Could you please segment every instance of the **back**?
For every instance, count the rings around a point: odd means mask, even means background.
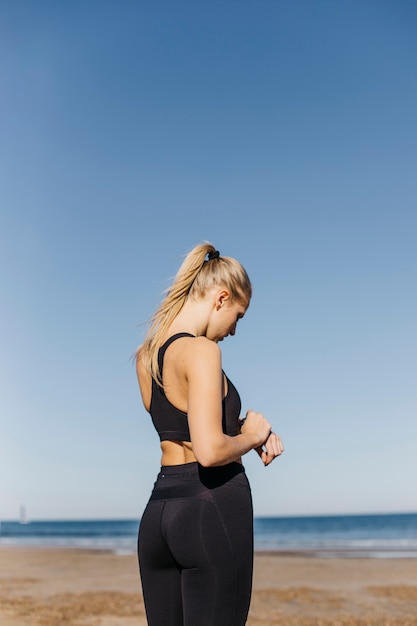
[[[190,436],[187,413],[180,410],[171,403],[166,396],[164,389],[152,379],[152,385],[150,405],[149,411],[151,415],[153,423],[161,441],[180,441],[191,442]],[[222,402],[222,429],[225,434],[231,436],[236,436],[239,431],[239,418],[241,410],[241,404],[239,395],[236,389],[230,380],[225,376],[227,384],[227,392]],[[158,360],[161,376],[162,378],[164,357],[167,349],[173,342],[182,337],[194,337],[189,333],[177,333],[168,339],[161,347],[158,354]]]

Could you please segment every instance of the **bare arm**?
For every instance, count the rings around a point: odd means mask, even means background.
[[[150,376],[146,370],[140,357],[140,351],[139,353],[139,358],[136,359],[136,371],[140,390],[142,399],[145,408],[149,413],[150,406],[152,385]]]
[[[205,338],[198,338],[193,340],[191,349],[185,350],[183,356],[183,365],[187,383],[187,399],[189,428],[194,455],[199,463],[204,466],[219,466],[237,460],[249,451],[263,445],[268,440],[271,430],[269,422],[259,413],[249,411],[241,434],[231,437],[223,433],[222,426],[222,408],[223,378],[220,349],[217,344]]]

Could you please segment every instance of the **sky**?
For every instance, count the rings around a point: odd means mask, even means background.
[[[159,439],[141,402],[131,356],[146,332],[146,324],[187,252],[202,241],[211,241],[223,255],[236,257],[246,268],[253,283],[253,300],[235,335],[222,343],[223,367],[240,392],[243,412],[250,408],[263,412],[283,439],[286,452],[266,469],[253,451],[243,459],[252,488],[255,516],[417,512],[416,282],[417,274],[417,4],[406,0],[155,0],[76,0],[69,2],[17,0],[0,2],[0,518],[17,519],[23,504],[29,519],[140,518],[160,465]]]

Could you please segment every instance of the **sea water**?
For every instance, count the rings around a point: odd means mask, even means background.
[[[400,557],[417,558],[417,513],[369,515],[347,515],[299,517],[256,517],[254,521],[254,531],[255,549],[259,551],[278,551],[286,553],[306,553],[324,557],[334,556],[387,557]],[[56,547],[106,550],[121,554],[135,553],[139,520],[76,520],[74,521],[35,521],[22,523],[17,521],[3,521],[0,525],[0,546]]]
[[[303,552],[314,553],[319,556],[404,557],[417,557],[417,514],[387,514],[383,515],[350,515],[270,518],[256,518],[254,522],[255,532],[255,547],[259,550],[278,550],[288,552]]]

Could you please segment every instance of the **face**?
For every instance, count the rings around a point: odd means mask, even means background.
[[[221,291],[216,302],[216,309],[212,317],[212,322],[211,326],[212,338],[216,342],[221,341],[228,336],[235,336],[236,328],[239,319],[242,319],[248,307],[248,305],[235,301],[230,302],[230,298],[226,292],[227,295],[222,295]]]

